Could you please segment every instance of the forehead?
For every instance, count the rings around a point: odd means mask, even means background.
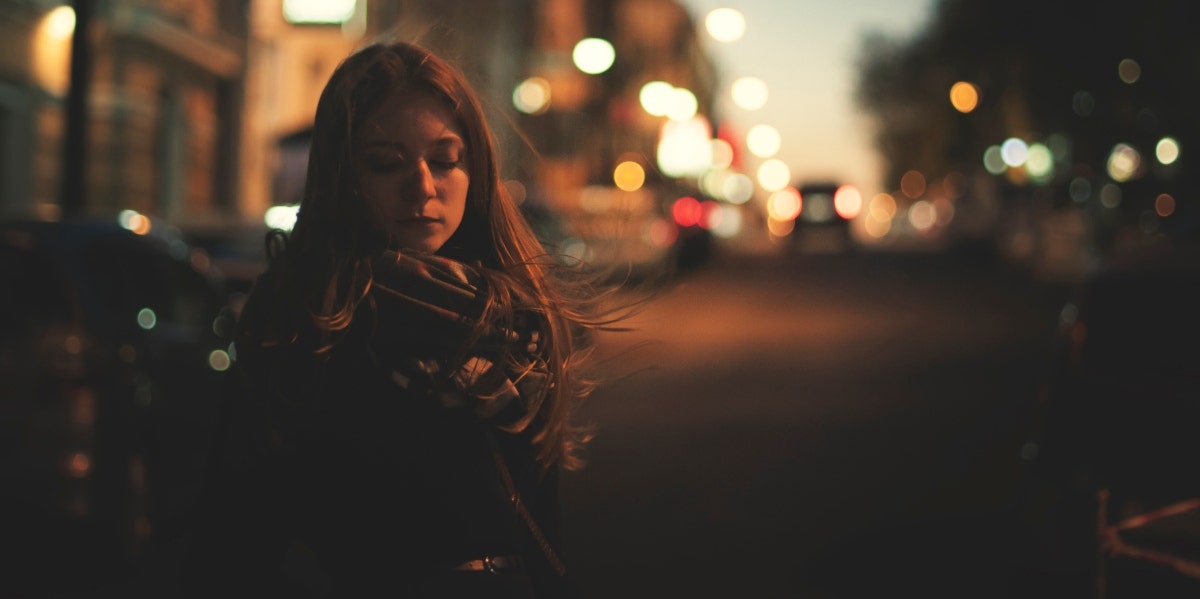
[[[375,110],[368,115],[363,124],[361,138],[366,142],[383,140],[414,145],[432,142],[449,138],[462,142],[463,134],[453,112],[439,96],[423,91],[401,90],[388,95]]]

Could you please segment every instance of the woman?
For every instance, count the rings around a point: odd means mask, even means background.
[[[578,361],[587,353],[586,332],[602,326],[572,295],[500,182],[491,135],[474,92],[455,68],[416,45],[399,43],[366,47],[341,63],[319,98],[304,198],[292,233],[271,237],[271,266],[256,283],[243,312],[236,344],[236,392],[224,416],[225,428],[194,536],[187,586],[200,593],[231,590],[271,595],[293,592],[288,579],[329,595],[556,597],[571,594],[556,527],[558,471],[579,467],[576,451],[585,439],[569,422],[570,407],[590,389],[578,373]]]

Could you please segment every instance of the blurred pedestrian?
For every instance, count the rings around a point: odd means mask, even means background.
[[[592,287],[544,251],[500,181],[493,140],[475,93],[458,69],[415,44],[373,44],[347,58],[333,73],[318,102],[305,193],[293,232],[269,237],[270,267],[256,282],[241,316],[222,427],[186,562],[184,584],[191,595],[294,594],[304,590],[326,596],[440,597],[444,596],[555,597],[573,595],[558,533],[559,470],[577,468],[585,432],[571,421],[572,406],[591,388],[579,369],[593,331],[604,326],[582,291]]]

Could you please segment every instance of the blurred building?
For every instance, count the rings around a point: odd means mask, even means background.
[[[109,213],[128,208],[160,217],[182,228],[210,235],[248,226],[260,232],[269,207],[297,205],[302,194],[310,132],[320,91],[338,63],[357,48],[376,39],[415,41],[460,65],[480,92],[500,145],[502,174],[517,198],[562,214],[577,240],[595,239],[619,253],[641,244],[643,258],[609,256],[618,260],[661,259],[679,236],[667,214],[670,201],[695,192],[700,168],[678,163],[681,152],[661,150],[671,135],[689,131],[703,147],[714,134],[715,68],[702,50],[692,18],[676,0],[470,0],[366,2],[359,0],[175,0],[168,2],[106,0],[94,2],[87,22],[91,85],[86,86],[86,212]],[[6,49],[0,59],[0,149],[3,153],[0,206],[4,212],[57,217],[67,120],[71,39],[78,27],[69,5],[49,0],[1,0],[0,34]],[[650,114],[639,97],[644,84],[655,81],[691,99],[690,111],[682,115]],[[591,37],[610,55],[601,67],[580,67],[576,44]],[[622,162],[627,176],[615,175]]]
[[[72,6],[57,1],[5,0],[0,2],[0,164],[0,211],[7,214],[33,214],[52,218],[59,212],[65,138],[72,36],[86,29],[90,78],[85,94],[86,136],[84,180],[87,202],[85,213],[109,213],[125,208],[160,215],[171,221],[216,220],[237,208],[241,137],[242,89],[246,63],[246,3],[238,0],[174,0],[167,2],[108,0],[91,2],[89,22],[77,24]]]

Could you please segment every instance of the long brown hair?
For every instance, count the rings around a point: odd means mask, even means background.
[[[288,235],[277,231],[268,237],[269,270],[256,286],[246,309],[257,316],[245,319],[239,335],[239,352],[284,344],[296,344],[324,357],[344,338],[357,310],[372,304],[367,297],[372,284],[372,260],[383,248],[372,230],[364,202],[354,189],[353,148],[362,122],[393,92],[432,92],[446,103],[464,136],[466,167],[470,181],[463,221],[439,253],[481,262],[488,280],[488,301],[482,322],[511,322],[517,303],[541,314],[547,351],[546,360],[553,382],[545,399],[512,429],[516,432],[532,427],[538,458],[544,469],[558,463],[570,470],[581,465],[576,451],[586,440],[585,431],[570,422],[572,404],[589,394],[592,385],[580,374],[580,361],[590,353],[590,331],[612,325],[618,318],[598,318],[588,281],[561,276],[565,267],[545,251],[501,182],[493,138],[477,96],[459,70],[425,49],[409,43],[370,44],[341,62],[320,95],[315,118],[305,192],[294,229]]]

